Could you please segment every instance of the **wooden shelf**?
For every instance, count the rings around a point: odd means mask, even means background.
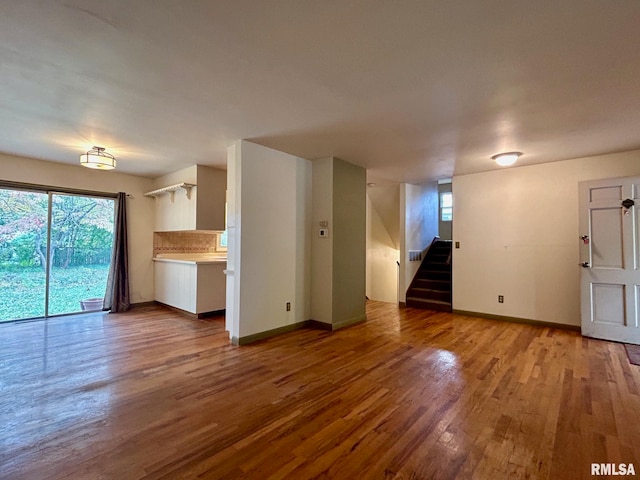
[[[172,204],[174,201],[175,192],[181,189],[184,190],[187,197],[189,200],[191,197],[191,191],[193,187],[196,187],[196,184],[187,183],[182,183],[172,185],[148,192],[144,194],[144,196],[155,197],[161,196],[165,193],[169,195]]]

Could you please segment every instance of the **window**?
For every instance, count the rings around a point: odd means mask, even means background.
[[[444,222],[448,222],[452,221],[452,205],[453,201],[452,192],[444,192],[440,194],[440,219]]]
[[[227,230],[218,233],[217,236],[216,247],[216,251],[226,251],[227,249]]]
[[[226,228],[223,232],[219,232],[217,235],[216,247],[216,251],[227,251],[228,241],[228,231]],[[228,203],[225,202],[225,228],[227,225],[227,215]]]

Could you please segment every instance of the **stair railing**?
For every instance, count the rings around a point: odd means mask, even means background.
[[[423,259],[425,258],[427,253],[432,246],[438,241],[440,240],[440,238],[439,236],[435,236],[432,241],[423,251]]]

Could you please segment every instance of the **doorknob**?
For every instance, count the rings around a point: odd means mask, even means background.
[[[634,200],[630,199],[626,199],[622,202],[622,206],[626,209],[628,210],[629,209],[633,206],[635,205],[635,204]]]
[[[587,261],[583,262],[579,265],[582,266],[584,268],[590,268],[590,266],[589,262],[585,262]]]

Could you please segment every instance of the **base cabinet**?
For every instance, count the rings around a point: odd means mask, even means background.
[[[191,263],[167,262],[155,261],[154,266],[154,297],[156,301],[192,313],[197,314],[225,309],[226,301],[226,281],[224,273],[226,266],[225,262],[199,264]]]

